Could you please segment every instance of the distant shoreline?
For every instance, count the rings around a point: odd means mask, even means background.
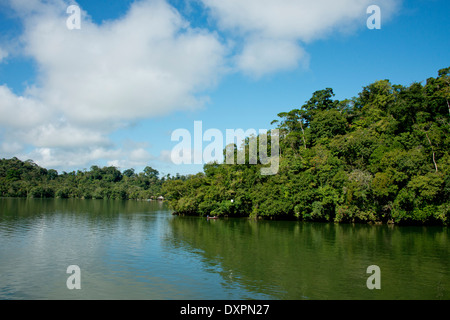
[[[417,222],[418,221],[396,223],[392,221],[375,221],[377,222],[369,221],[366,222],[362,221],[351,221],[339,222],[319,220],[303,220],[299,218],[290,216],[268,216],[270,217],[245,215],[239,216],[230,216],[227,215],[223,216],[217,216],[218,220],[225,219],[245,219],[255,221],[283,221],[313,223],[322,223],[342,225],[353,225],[394,226],[406,227],[411,226],[424,227],[428,226],[447,227],[445,224],[437,222],[433,223],[429,221],[425,223]],[[59,198],[55,197],[51,198],[50,197],[44,198],[20,197],[8,197],[0,196],[0,199],[38,200],[74,200],[78,201],[82,200],[106,201],[130,201],[151,202],[168,203],[168,200],[146,199],[94,199],[72,198]],[[194,214],[180,213],[170,208],[171,215],[181,217],[188,217],[205,218],[207,217],[200,214]]]

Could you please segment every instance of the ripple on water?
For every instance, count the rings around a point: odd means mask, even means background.
[[[130,202],[124,208],[112,201],[109,205],[94,201],[60,201],[61,207],[46,211],[39,207],[27,206],[29,212],[0,214],[0,299],[272,299],[314,299],[391,298],[450,299],[450,254],[448,230],[436,228],[389,228],[382,226],[338,226],[331,224],[306,224],[294,222],[258,222],[241,219],[231,219],[209,223],[201,219],[174,217],[169,212],[151,209],[152,204]],[[376,293],[370,292],[365,286],[367,265],[378,264],[381,268],[383,289]],[[74,264],[81,268],[81,290],[67,290],[67,267]]]

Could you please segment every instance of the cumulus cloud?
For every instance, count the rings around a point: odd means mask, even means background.
[[[123,169],[134,167],[132,168],[140,167],[144,167],[155,160],[157,158],[151,154],[146,148],[142,147],[138,147],[131,150],[127,149],[120,149],[120,156],[108,161],[106,165],[113,166]]]
[[[38,147],[69,148],[90,145],[103,146],[107,146],[111,144],[110,142],[101,131],[89,128],[75,127],[69,124],[60,124],[46,124],[33,128],[26,132],[23,139],[30,142],[33,145]]]
[[[202,105],[202,99],[197,96],[204,88],[214,85],[220,72],[223,54],[223,47],[213,34],[204,31],[191,29],[178,13],[164,1],[141,1],[133,4],[126,16],[121,19],[97,25],[87,19],[81,20],[81,30],[70,30],[63,26],[68,15],[61,14],[59,6],[54,6],[55,10],[46,10],[40,15],[34,15],[26,20],[28,25],[24,37],[26,52],[36,60],[41,70],[40,84],[35,93],[37,98],[62,111],[69,120],[83,123],[98,122],[121,119],[126,120],[167,114],[172,111],[198,107]]]
[[[35,163],[47,168],[59,168],[64,164],[62,168],[66,171],[76,170],[89,167],[94,164],[99,165],[114,166],[122,170],[129,168],[142,168],[157,160],[148,150],[142,147],[138,147],[130,148],[125,145],[121,146],[113,146],[90,145],[88,146],[79,146],[70,148],[60,147],[39,147],[35,148],[29,152],[23,152],[23,150],[17,150],[16,153],[20,159],[33,159]],[[12,144],[0,145],[0,148],[6,149],[9,148],[13,149],[19,147]]]
[[[90,163],[96,162],[100,159],[116,159],[122,156],[122,150],[118,149],[111,149],[95,146],[90,147],[79,147],[70,149],[66,148],[54,148],[42,147],[33,149],[32,151],[25,154],[19,154],[19,158],[26,159],[33,159],[35,163],[47,168],[57,168],[64,164],[64,168],[76,168],[80,169],[86,166]]]
[[[5,85],[0,85],[0,124],[4,127],[12,127],[15,129],[22,129],[31,128],[41,123],[51,115],[51,110],[44,104],[38,100],[31,98],[16,95]]]
[[[250,76],[258,78],[268,73],[296,69],[299,65],[306,66],[309,61],[309,56],[303,48],[302,48],[293,41],[288,40],[270,39],[249,39],[242,51],[236,58],[236,64],[239,70]]]
[[[63,165],[71,155],[68,148],[77,150],[78,163],[89,161],[101,156],[116,162],[122,154],[98,152],[113,147],[108,135],[118,128],[140,119],[170,114],[172,112],[202,107],[207,98],[201,92],[215,85],[220,77],[224,62],[225,48],[220,42],[214,32],[191,28],[188,21],[184,20],[176,10],[163,0],[147,0],[133,3],[127,13],[119,19],[98,24],[92,22],[86,12],[82,12],[81,29],[69,30],[66,26],[68,1],[59,0],[37,1],[9,0],[9,5],[23,21],[24,31],[21,37],[22,53],[34,60],[37,66],[37,81],[21,95],[15,95],[6,85],[0,86],[0,120],[3,141],[16,141],[16,145],[3,144],[2,150],[18,150],[17,144],[32,145],[38,148],[27,156],[35,157],[38,164]],[[143,149],[130,150],[129,160],[135,163],[150,158]],[[0,50],[0,60],[6,56],[6,51]]]
[[[304,51],[302,46],[306,43],[328,36],[336,32],[347,32],[366,27],[365,22],[367,18],[366,10],[369,5],[377,4],[381,7],[383,20],[387,20],[398,7],[401,0],[343,0],[339,1],[331,0],[243,0],[202,0],[203,4],[208,8],[217,22],[219,28],[241,38],[243,43],[242,50],[236,58],[236,66],[245,72],[258,76],[303,65],[308,63],[308,56]]]
[[[92,21],[87,12],[81,11],[81,29],[69,30],[66,25],[68,6],[74,1],[64,0],[7,0],[7,4],[23,22],[23,32],[11,51],[0,48],[0,63],[18,52],[32,60],[36,67],[36,81],[21,94],[16,94],[6,85],[0,85],[0,152],[8,154],[20,154],[46,167],[82,166],[101,159],[121,167],[140,165],[155,158],[146,147],[136,145],[132,148],[118,146],[108,137],[111,133],[141,119],[167,115],[177,111],[201,108],[208,99],[204,94],[205,90],[214,87],[230,68],[255,77],[308,65],[309,54],[304,46],[309,42],[339,32],[346,32],[365,27],[366,9],[370,4],[379,4],[385,22],[402,0],[316,0],[201,0],[211,21],[216,22],[217,30],[194,27],[173,7],[165,0],[141,0],[132,3],[128,12],[116,20],[109,20],[99,24]],[[159,155],[160,160],[168,159],[167,150]]]

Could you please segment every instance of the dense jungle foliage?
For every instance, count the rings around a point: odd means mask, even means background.
[[[438,71],[438,77],[427,79],[426,83],[413,83],[409,86],[393,85],[387,80],[381,80],[364,87],[357,97],[341,101],[335,100],[333,90],[329,88],[314,92],[311,98],[300,108],[278,114],[278,119],[273,121],[279,131],[280,147],[280,161],[278,174],[263,176],[260,172],[261,165],[230,165],[214,163],[204,165],[204,172],[183,180],[168,181],[163,185],[163,189],[173,209],[180,214],[285,218],[294,218],[312,221],[395,223],[418,223],[447,224],[450,216],[450,67]]]
[[[164,195],[172,209],[178,213],[187,215],[246,216],[257,218],[288,218],[315,221],[391,223],[447,224],[450,220],[450,67],[439,70],[437,78],[428,78],[425,84],[413,83],[408,86],[390,84],[390,80],[381,80],[364,87],[357,97],[340,101],[335,99],[332,88],[316,91],[300,108],[280,113],[272,123],[279,132],[280,160],[277,175],[261,175],[262,164],[249,164],[248,139],[241,147],[234,146],[235,152],[245,149],[247,164],[208,163],[204,165],[204,171],[195,175],[158,178],[158,171],[150,167],[138,174],[132,168],[121,172],[117,168],[92,166],[89,170],[58,174],[57,170],[40,168],[31,159],[24,162],[16,158],[0,160],[0,196],[114,199],[149,199]]]
[[[122,172],[113,166],[101,168],[97,166],[93,166],[88,170],[58,173],[55,169],[47,169],[40,167],[31,160],[22,161],[16,158],[0,160],[0,197],[54,198],[113,199],[155,199],[161,195],[160,191],[162,183],[171,177],[158,178],[158,171],[150,167],[146,167],[143,172],[137,174],[134,169],[127,169]]]

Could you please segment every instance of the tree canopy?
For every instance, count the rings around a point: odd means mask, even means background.
[[[161,187],[166,179],[180,179],[180,176],[171,178],[169,176],[158,178],[158,171],[148,166],[141,173],[137,174],[134,169],[127,169],[122,172],[114,166],[109,166],[101,168],[95,165],[88,170],[58,173],[55,169],[48,170],[40,167],[31,160],[23,161],[16,158],[0,160],[0,196],[7,197],[53,198],[112,199],[154,199],[161,195]]]
[[[162,186],[173,209],[182,214],[229,216],[241,216],[300,219],[311,221],[394,223],[447,224],[450,216],[450,120],[450,68],[440,69],[437,77],[427,79],[425,84],[413,82],[410,86],[394,85],[388,80],[381,80],[364,87],[357,97],[340,101],[335,99],[331,87],[314,92],[311,98],[298,108],[278,114],[278,118],[271,122],[280,130],[280,169],[277,175],[265,176],[260,174],[259,165],[229,165],[214,163],[204,165],[204,172],[182,181],[168,181]]]
[[[16,158],[0,160],[0,196],[118,199],[147,199],[164,195],[172,209],[180,214],[240,217],[296,219],[311,221],[417,224],[449,224],[450,218],[450,67],[439,70],[436,78],[431,77],[424,83],[413,83],[407,86],[393,84],[388,80],[377,81],[364,87],[356,97],[339,101],[331,88],[317,91],[302,105],[289,111],[279,113],[273,123],[279,131],[280,145],[280,158],[278,174],[262,175],[260,169],[265,164],[249,164],[250,154],[246,154],[246,164],[207,163],[202,173],[188,176],[160,177],[158,171],[148,166],[138,175],[133,168],[121,171],[114,167],[93,166],[88,170],[59,174],[56,170],[41,168],[31,160],[21,161]]]

